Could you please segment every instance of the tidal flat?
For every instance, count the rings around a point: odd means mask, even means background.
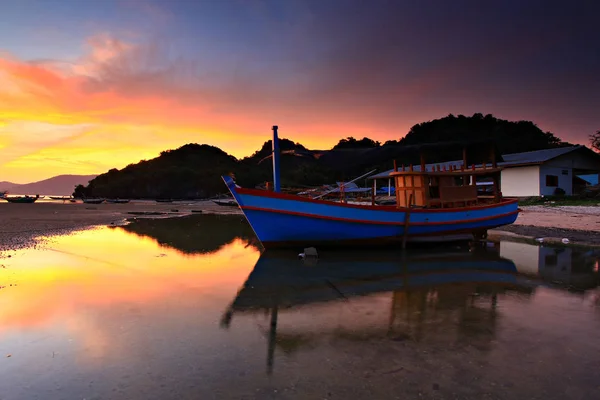
[[[507,241],[491,242],[483,248],[453,247],[399,251],[321,251],[318,259],[300,260],[296,251],[263,252],[242,215],[199,214],[167,219],[139,219],[125,225],[100,226],[37,239],[38,246],[13,250],[0,263],[0,399],[321,399],[325,398],[536,399],[591,399],[600,388],[600,343],[595,338],[600,329],[600,300],[597,250],[533,245]]]

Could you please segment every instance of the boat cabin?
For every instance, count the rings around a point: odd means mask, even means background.
[[[478,163],[469,163],[469,146],[462,147],[463,159],[452,163],[426,164],[426,152],[420,152],[420,165],[416,166],[410,165],[399,168],[394,162],[394,170],[389,173],[389,178],[394,179],[396,204],[398,208],[410,207],[433,208],[463,207],[500,202],[502,198],[500,177],[502,169],[497,166],[497,151],[491,143],[479,144],[475,148],[471,145],[471,151],[476,150]],[[487,158],[481,157],[487,154]]]
[[[415,171],[411,166],[390,174],[395,179],[396,193],[397,207],[409,207],[416,206],[425,208],[470,206],[485,203],[492,203],[499,202],[501,198],[500,185],[500,176],[501,168],[493,167],[488,168],[485,164],[480,168],[465,169],[463,166],[459,169],[423,171]],[[492,178],[491,191],[487,193],[479,193],[477,182],[480,177]]]

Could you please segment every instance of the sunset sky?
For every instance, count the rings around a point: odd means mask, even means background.
[[[328,148],[345,136],[368,137],[383,141],[402,138],[414,124],[452,114],[490,113],[507,120],[532,120],[541,128],[571,142],[588,144],[588,135],[600,129],[600,30],[597,26],[600,2],[595,0],[554,1],[372,0],[0,0],[0,181],[24,183],[62,174],[94,174],[157,156],[159,152],[192,142],[213,144],[238,157],[249,155],[269,138],[271,125],[279,124],[281,135],[313,148]]]

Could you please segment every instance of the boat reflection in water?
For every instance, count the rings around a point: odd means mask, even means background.
[[[288,253],[269,251],[263,253],[241,289],[223,316],[221,326],[226,329],[230,327],[236,314],[265,315],[269,322],[267,368],[271,374],[276,346],[286,352],[285,346],[293,347],[330,334],[340,337],[368,338],[373,336],[386,337],[396,340],[409,340],[420,341],[428,331],[437,331],[447,338],[455,338],[463,336],[493,333],[496,316],[497,295],[509,290],[518,290],[516,265],[510,260],[500,257],[497,252],[477,249],[434,253],[396,252],[371,253],[359,252],[333,252],[321,254],[318,260],[297,260]],[[333,314],[321,308],[336,305],[362,311],[332,327]],[[450,317],[452,325],[458,320],[458,333],[445,329]],[[294,321],[293,325],[285,324],[283,315],[289,313]],[[309,312],[308,319],[298,318],[296,311]],[[472,328],[481,322],[485,328]],[[345,331],[340,325],[351,325]],[[318,334],[307,332],[316,328]],[[283,323],[283,330],[277,327]],[[519,289],[527,292],[532,289]]]

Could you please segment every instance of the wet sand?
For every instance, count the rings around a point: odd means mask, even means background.
[[[270,258],[249,244],[238,218],[223,218],[200,214],[188,227],[203,226],[191,239],[184,220],[142,220],[123,229],[100,228],[55,238],[43,248],[20,252],[0,263],[0,300],[0,396],[1,400],[122,399],[166,400],[173,399],[497,399],[594,399],[598,394],[600,341],[594,340],[600,328],[599,305],[593,301],[599,279],[590,256],[569,248],[559,252],[525,244],[493,247],[480,252],[443,252],[438,259],[427,252],[421,263],[408,264],[394,254],[379,253],[373,259],[341,256],[321,259],[316,267],[291,256]],[[557,256],[556,264],[547,263],[550,254]],[[368,272],[364,267],[365,259],[373,266]],[[427,266],[427,273],[420,272],[418,266]]]
[[[529,239],[537,239],[542,238],[547,242],[562,242],[562,239],[568,239],[570,244],[576,244],[596,246],[600,246],[600,207],[571,206],[557,207],[531,206],[529,207],[522,207],[522,211],[514,224],[501,227],[489,233],[495,235],[502,235],[504,231]]]
[[[0,252],[32,246],[39,242],[40,237],[65,234],[75,230],[97,225],[119,224],[130,218],[160,218],[185,216],[196,212],[213,213],[240,214],[239,209],[231,207],[221,207],[210,201],[161,203],[146,201],[134,202],[126,204],[101,204],[97,205],[78,203],[43,202],[34,204],[18,204],[0,203]],[[528,239],[543,238],[547,241],[560,241],[565,237],[572,244],[600,246],[600,207],[550,207],[534,206],[524,207],[515,224],[490,231],[491,235],[506,235],[505,232]]]
[[[131,218],[155,218],[178,217],[192,214],[199,211],[206,213],[241,213],[237,208],[221,207],[209,201],[190,202],[157,203],[149,202],[133,202],[125,204],[100,204],[96,205],[79,203],[53,203],[49,202],[32,204],[22,204],[0,203],[0,252],[33,246],[40,241],[40,237],[62,234],[67,234],[72,231],[98,225],[120,224]]]

